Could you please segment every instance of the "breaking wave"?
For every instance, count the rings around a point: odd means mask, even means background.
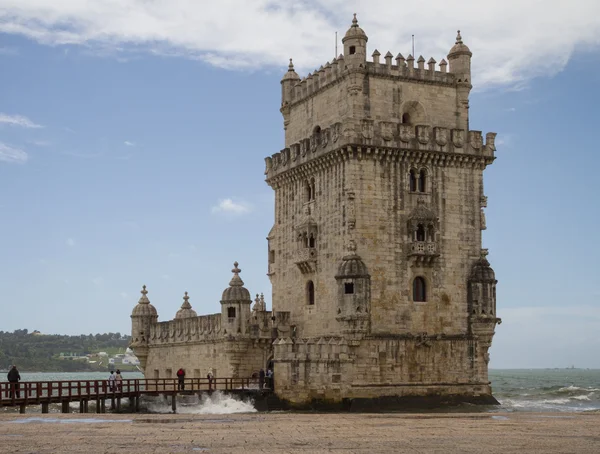
[[[210,414],[219,415],[241,413],[253,413],[257,411],[251,400],[242,400],[234,396],[224,394],[220,391],[216,391],[210,395],[206,394],[199,395],[181,395],[177,397],[177,408],[176,412],[179,414]],[[146,408],[149,413],[172,413],[171,401],[169,396],[167,401],[164,397],[155,397],[142,400],[142,406]]]

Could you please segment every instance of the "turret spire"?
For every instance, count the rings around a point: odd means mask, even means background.
[[[357,14],[355,13],[353,14],[352,27],[358,27]]]
[[[234,267],[231,272],[235,274],[234,275],[231,280],[229,284],[231,286],[242,286],[245,284],[244,283],[240,277],[239,274],[242,270],[238,268],[238,261],[234,262]]]
[[[142,295],[143,296],[139,299],[138,304],[149,304],[150,302],[147,296],[148,293],[146,285],[143,285],[142,289],[140,292]]]
[[[457,31],[456,44],[463,44],[461,35],[460,30]]]

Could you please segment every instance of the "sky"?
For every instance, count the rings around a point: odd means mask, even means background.
[[[485,172],[485,192],[488,198],[484,244],[498,279],[497,311],[501,319],[491,352],[491,368],[581,367],[600,368],[600,325],[599,242],[595,234],[600,217],[599,136],[595,132],[600,118],[600,2],[581,0],[464,1],[450,6],[446,0],[430,0],[427,7],[395,1],[306,0],[301,2],[224,0],[208,6],[192,0],[0,0],[0,326],[0,330],[35,329],[48,333],[130,332],[130,315],[144,283],[162,321],[173,318],[188,290],[192,306],[199,314],[220,312],[221,292],[228,286],[234,261],[238,260],[242,278],[253,295],[263,291],[271,308],[266,236],[273,223],[273,192],[264,181],[264,158],[283,148],[283,122],[280,112],[280,80],[291,56],[301,77],[335,56],[335,31],[342,37],[355,11],[369,39],[368,50],[408,55],[414,33],[416,54],[440,61],[453,45],[457,28],[473,53],[473,89],[470,106],[470,129],[497,132],[497,160]]]

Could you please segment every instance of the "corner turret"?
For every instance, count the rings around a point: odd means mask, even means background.
[[[150,328],[152,324],[157,322],[158,316],[156,309],[150,302],[147,296],[146,286],[144,285],[141,291],[142,296],[133,310],[131,315],[132,323],[132,334],[130,346],[139,360],[142,369],[145,369],[146,362],[148,355],[148,347]]]
[[[289,59],[288,71],[284,75],[281,81],[282,91],[282,106],[292,101],[294,89],[295,85],[300,81],[300,77],[295,71],[293,63],[292,58]]]
[[[181,307],[177,312],[175,318],[176,319],[190,318],[197,317],[197,313],[193,310],[191,305],[189,302],[189,298],[188,293],[186,290],[184,297],[184,302]]]
[[[347,67],[357,67],[362,64],[364,66],[366,61],[367,51],[367,44],[368,38],[364,31],[358,26],[358,23],[355,12],[351,27],[348,30],[342,40],[344,47],[344,59]]]
[[[469,95],[472,87],[471,82],[471,61],[472,53],[469,48],[464,44],[459,30],[458,30],[455,44],[451,49],[448,55],[448,61],[450,65],[450,70],[455,76],[457,87],[457,110],[459,115],[457,121],[457,127],[462,129],[469,130],[469,121],[468,117],[469,101]]]
[[[244,284],[239,275],[241,271],[238,267],[238,262],[234,262],[234,267],[232,271],[234,275],[231,280],[228,288],[224,290],[221,301],[222,310],[221,317],[222,321],[221,324],[224,329],[224,334],[228,336],[234,336],[246,333],[246,321],[249,320],[251,303],[252,303],[249,291],[243,286]]]

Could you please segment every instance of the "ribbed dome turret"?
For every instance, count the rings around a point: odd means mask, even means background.
[[[486,257],[488,252],[485,248],[481,253],[481,258],[473,265],[470,277],[470,281],[475,282],[496,282],[495,273]]]
[[[134,308],[132,312],[132,316],[158,316],[157,312],[154,306],[150,304],[150,300],[146,297],[148,292],[144,284],[141,292],[142,296],[139,300],[137,305]]]
[[[472,54],[468,46],[463,43],[461,35],[458,29],[455,45],[451,49],[448,55],[449,59],[461,55],[467,55],[471,58]]]
[[[299,75],[295,72],[293,63],[291,58],[290,57],[289,63],[288,70],[284,75],[282,79],[282,82],[288,80],[292,80],[296,81],[300,79]]]
[[[358,26],[358,23],[355,12],[351,27],[348,30],[342,40],[343,43],[348,39],[357,39],[355,38],[363,39],[368,42],[368,38],[363,29]]]
[[[338,271],[335,278],[351,278],[368,277],[369,275],[368,270],[365,264],[359,256],[355,254],[354,254],[343,257],[342,261],[339,266]]]
[[[181,307],[180,310],[178,310],[176,314],[175,319],[179,319],[197,317],[197,313],[193,310],[191,304],[190,306],[188,292],[185,292],[184,298],[184,302]]]
[[[246,301],[251,302],[250,292],[244,287],[243,288],[244,283],[241,279],[239,275],[241,271],[238,267],[238,262],[234,262],[234,268],[232,271],[234,274],[229,284],[229,288],[225,289],[222,295],[222,302],[229,301]]]

